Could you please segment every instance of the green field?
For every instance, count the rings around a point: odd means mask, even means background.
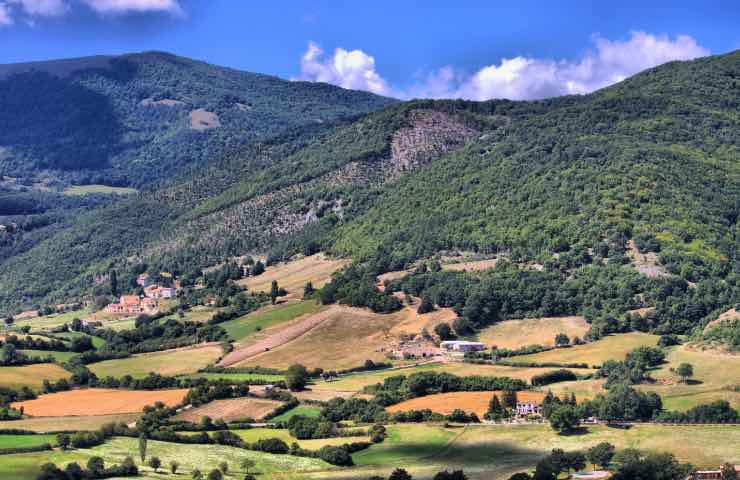
[[[70,339],[77,338],[87,336],[85,333],[70,331],[68,332],[54,333],[53,336],[62,339]],[[99,337],[93,336],[89,336],[92,339],[92,342],[96,349],[101,347],[105,344],[105,340]]]
[[[105,194],[109,194],[126,195],[136,193],[138,192],[135,188],[121,187],[115,187],[98,184],[93,184],[89,185],[81,185],[68,187],[62,192],[66,195],[76,196],[96,193]]]
[[[319,416],[321,412],[321,408],[304,405],[299,405],[299,406],[288,411],[278,416],[271,419],[270,422],[282,422],[287,421],[294,416],[300,415],[302,416],[315,418]]]
[[[56,443],[56,435],[50,434],[46,434],[32,435],[28,434],[24,435],[12,435],[0,434],[0,449],[13,448],[22,448],[36,446],[48,443],[52,445]]]
[[[260,381],[277,382],[285,379],[283,375],[260,374],[254,373],[198,373],[196,374],[185,375],[181,378],[203,378],[209,380],[218,380],[220,379],[238,382],[259,380]]]
[[[45,358],[50,355],[58,362],[65,362],[75,355],[79,354],[75,352],[61,352],[57,351],[37,350],[32,350],[24,349],[19,351],[31,357],[40,357]]]
[[[4,480],[34,480],[42,463],[52,462],[62,466],[74,461],[83,466],[91,456],[102,456],[107,466],[122,462],[126,456],[134,457],[140,471],[139,478],[148,480],[168,478],[178,478],[189,479],[192,471],[195,467],[206,474],[224,461],[229,464],[230,472],[226,479],[244,477],[239,465],[242,459],[247,458],[252,459],[257,464],[252,471],[260,473],[262,478],[271,478],[276,474],[285,479],[296,479],[304,472],[332,470],[336,468],[318,459],[280,455],[265,454],[231,447],[214,445],[184,445],[149,440],[147,451],[147,457],[158,456],[163,466],[156,475],[150,467],[141,465],[138,456],[138,440],[133,438],[114,438],[99,446],[89,449],[9,455],[0,455],[0,477]],[[180,465],[177,475],[173,477],[167,468],[171,460],[177,460]]]
[[[257,331],[291,320],[305,314],[312,313],[320,309],[320,305],[313,301],[301,301],[301,302],[279,305],[274,307],[270,306],[256,311],[241,317],[219,324],[223,328],[224,328],[233,340],[238,341]]]
[[[91,313],[91,309],[83,309],[33,318],[16,320],[13,325],[16,327],[20,327],[28,325],[31,326],[32,330],[49,330],[67,323],[71,323],[74,318],[83,318]]]
[[[631,332],[622,334],[613,334],[594,342],[567,348],[560,348],[534,354],[511,357],[511,361],[532,362],[584,363],[590,366],[601,365],[604,361],[612,359],[617,360],[623,360],[626,354],[630,351],[641,346],[656,346],[659,336],[638,332]]]
[[[282,429],[260,428],[254,428],[245,430],[231,430],[249,443],[253,443],[261,439],[272,438],[278,438],[284,441],[289,445],[295,442],[299,444],[301,448],[313,450],[317,450],[326,445],[340,445],[354,442],[369,441],[367,436],[340,437],[321,439],[298,440],[291,436],[288,430]]]
[[[700,468],[715,467],[725,461],[740,463],[740,428],[732,426],[720,427],[699,426],[693,427],[673,427],[649,425],[635,426],[627,430],[602,426],[590,426],[585,434],[566,436],[556,435],[548,425],[523,425],[501,426],[473,425],[466,427],[447,428],[430,425],[397,425],[388,427],[389,436],[385,441],[353,455],[357,468],[335,472],[324,472],[320,475],[312,474],[311,478],[365,479],[373,475],[387,475],[395,468],[405,468],[417,479],[429,479],[437,472],[444,469],[463,469],[471,480],[507,478],[515,472],[533,470],[536,462],[557,447],[567,451],[583,450],[604,440],[620,448],[636,448],[654,451],[667,451],[675,454],[680,461],[689,462]]]

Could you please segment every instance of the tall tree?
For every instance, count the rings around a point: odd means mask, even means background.
[[[138,444],[139,454],[142,462],[144,462],[146,459],[147,443],[147,439],[145,433],[140,433]]]
[[[279,295],[280,291],[277,280],[273,280],[271,283],[271,288],[270,295],[272,304],[275,305],[277,299]]]

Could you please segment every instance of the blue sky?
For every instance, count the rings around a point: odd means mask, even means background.
[[[585,2],[400,1],[348,2],[335,1],[143,0],[0,0],[0,63],[149,50],[163,50],[235,68],[293,78],[322,81],[399,97],[536,98],[567,93],[585,93],[662,62],[725,52],[740,48],[740,1],[685,2],[678,0],[670,2]]]

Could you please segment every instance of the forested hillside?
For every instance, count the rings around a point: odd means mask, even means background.
[[[321,250],[356,259],[367,276],[404,268],[448,250],[470,251],[502,258],[503,266],[482,276],[468,273],[430,272],[400,287],[455,308],[474,324],[519,315],[583,314],[601,327],[594,334],[626,329],[687,333],[738,302],[738,220],[740,193],[740,51],[726,55],[663,65],[593,94],[530,102],[415,101],[396,104],[358,119],[298,126],[236,149],[157,188],[109,205],[89,206],[89,213],[58,223],[45,239],[19,242],[0,266],[0,308],[9,309],[84,295],[113,267],[125,281],[143,268],[172,271],[192,281],[202,269],[235,254],[266,253],[273,260]],[[635,267],[635,254],[656,257],[655,275],[646,276]],[[653,307],[653,316],[639,320],[626,316],[631,309]],[[345,277],[351,283],[362,277],[362,273]],[[216,111],[216,104],[192,105]],[[367,110],[380,100],[368,100]]]

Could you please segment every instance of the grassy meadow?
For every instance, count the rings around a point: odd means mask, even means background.
[[[222,354],[222,349],[219,344],[200,347],[181,349],[134,355],[128,358],[108,360],[88,365],[91,370],[100,377],[110,376],[121,377],[128,374],[136,378],[146,377],[150,372],[171,376],[194,373],[210,364],[214,363]]]
[[[33,447],[48,443],[52,445],[56,443],[56,435],[50,434],[45,434],[33,435],[29,434],[21,435],[12,435],[0,434],[0,449]]]
[[[489,346],[495,345],[500,348],[515,349],[528,345],[536,344],[550,346],[554,345],[554,337],[559,333],[566,333],[570,339],[577,337],[582,338],[589,329],[589,325],[582,316],[569,316],[567,317],[549,317],[502,321],[480,331],[478,335],[478,341],[482,342]]]
[[[534,354],[513,357],[511,360],[525,362],[547,362],[570,363],[585,363],[591,366],[600,365],[608,359],[623,360],[629,351],[642,346],[656,346],[659,336],[640,332],[631,332],[629,333],[609,335],[597,341],[568,348],[561,348]]]
[[[10,421],[0,421],[0,429],[9,429],[13,428],[27,430],[42,433],[66,430],[87,431],[97,430],[104,425],[108,423],[131,423],[141,417],[141,412],[135,413],[107,415],[96,415],[68,417],[41,417]]]
[[[51,363],[42,363],[23,366],[0,367],[0,387],[17,388],[27,386],[33,389],[39,389],[42,385],[44,378],[53,382],[65,378],[69,378],[71,374],[58,365]]]

